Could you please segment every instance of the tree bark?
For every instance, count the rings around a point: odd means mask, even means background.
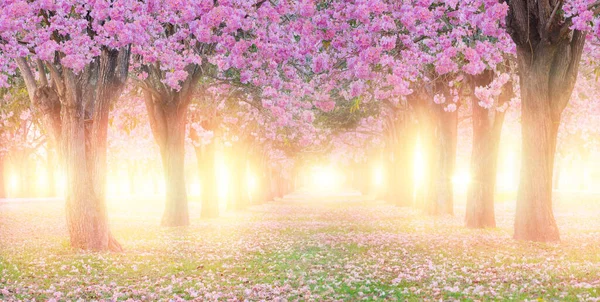
[[[148,114],[150,126],[154,138],[160,149],[165,180],[166,197],[165,210],[161,222],[161,226],[187,226],[189,222],[189,217],[184,167],[185,137],[188,110],[191,99],[198,86],[198,82],[202,74],[202,67],[193,63],[185,67],[188,77],[182,82],[179,90],[174,90],[163,83],[164,73],[157,64],[142,65],[142,69],[149,74],[144,81],[138,82],[144,93],[144,99]]]
[[[166,129],[164,139],[159,145],[163,166],[166,193],[165,197],[166,199],[165,210],[162,218],[161,225],[170,227],[183,226],[189,225],[189,215],[185,177],[184,165],[185,151],[185,137],[186,115],[187,108],[182,108],[174,104],[162,108],[163,112]]]
[[[109,229],[105,202],[107,129],[110,106],[119,96],[125,85],[128,74],[130,49],[126,47],[119,50],[101,49],[99,56],[95,58],[77,74],[67,68],[58,66],[48,62],[37,61],[38,79],[34,77],[29,65],[24,58],[17,59],[17,63],[25,80],[29,96],[35,109],[42,113],[42,121],[52,140],[60,148],[59,157],[64,165],[67,176],[66,201],[67,224],[72,247],[79,249],[99,251],[106,250],[121,251],[122,247],[113,237]],[[51,72],[51,82],[47,79],[46,68]]]
[[[94,161],[95,157],[100,155],[95,149],[100,146],[90,144],[90,131],[84,125],[85,119],[79,111],[71,109],[66,111],[63,123],[63,132],[66,164],[67,184],[66,200],[67,222],[72,246],[86,250],[104,250],[109,249],[111,238],[108,226],[106,209],[104,199],[104,189],[97,186],[98,178],[104,178],[103,171],[98,171],[98,167]]]
[[[68,70],[64,71],[65,98],[63,112],[62,138],[68,186],[66,195],[68,228],[70,233],[72,246],[86,250],[106,250],[121,251],[122,247],[113,237],[109,229],[105,201],[107,136],[108,118],[111,103],[118,98],[126,83],[130,53],[128,47],[119,51],[103,49],[101,56],[88,65],[78,76]]]
[[[525,92],[523,97],[522,108],[523,137],[522,146],[523,150],[522,156],[521,175],[517,201],[517,208],[515,220],[515,239],[539,241],[556,241],[560,239],[558,230],[552,210],[552,179],[554,155],[558,125],[551,120],[550,116],[545,114],[539,105],[546,101],[541,97],[534,96]],[[522,91],[527,90],[529,87],[521,87]]]
[[[504,118],[504,112],[497,111],[495,108],[487,109],[480,106],[477,99],[473,97],[472,104],[473,140],[471,162],[471,180],[467,194],[467,201],[465,221],[466,226],[470,228],[492,228],[496,227],[494,208],[494,198],[496,182],[498,156],[501,130]],[[498,105],[501,105],[509,100],[512,96],[512,85],[506,84],[498,101]],[[484,86],[489,85],[492,80],[492,73],[480,75],[474,82],[474,86]]]
[[[201,218],[207,219],[211,218],[215,218],[219,216],[219,204],[217,188],[215,158],[216,144],[214,141],[206,145],[196,146],[195,149],[199,168],[201,184]]]
[[[522,114],[522,158],[520,183],[518,191],[514,238],[522,240],[543,241],[560,241],[559,231],[554,218],[552,207],[552,185],[554,158],[561,110],[556,115],[551,106],[552,98],[550,94],[551,54],[541,52],[537,55],[543,56],[531,62],[520,58],[519,65],[521,78]]]
[[[572,18],[565,18],[556,13],[562,9],[563,1],[535,1],[515,0],[508,2],[507,30],[517,47],[517,59],[519,71],[522,102],[522,146],[521,173],[515,221],[514,239],[537,241],[558,241],[560,236],[552,211],[552,190],[553,168],[557,134],[562,112],[569,102],[577,77],[579,65],[587,33],[571,29]]]

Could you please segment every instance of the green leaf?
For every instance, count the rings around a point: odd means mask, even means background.
[[[258,50],[257,46],[254,44],[253,44],[249,47],[248,51],[251,53],[256,53]]]
[[[360,109],[361,99],[361,97],[360,96],[353,98],[353,103],[351,107],[350,108],[350,112],[353,113]]]

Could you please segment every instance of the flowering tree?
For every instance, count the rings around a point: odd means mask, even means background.
[[[215,157],[217,150],[217,140],[219,140],[220,132],[219,126],[222,121],[218,114],[220,105],[223,103],[218,101],[216,95],[207,89],[202,95],[195,97],[191,105],[189,120],[190,126],[189,137],[194,148],[197,161],[200,179],[202,184],[201,195],[201,203],[202,201],[201,214],[201,218],[213,218],[219,216],[219,208],[216,175]]]
[[[468,79],[481,74],[489,69],[493,69],[503,61],[502,53],[510,50],[508,37],[500,28],[507,9],[506,5],[493,1],[443,1],[431,3],[427,1],[414,1],[412,6],[401,4],[399,10],[412,10],[410,14],[402,16],[401,21],[408,32],[412,34],[411,39],[405,39],[407,46],[414,54],[415,61],[419,63],[418,72],[414,80],[420,88],[414,91],[410,102],[415,109],[419,127],[419,140],[425,151],[425,158],[427,165],[421,203],[430,214],[452,214],[453,204],[452,177],[454,173],[457,139],[457,109],[465,95]]]
[[[514,238],[523,240],[546,241],[559,241],[559,233],[552,210],[552,178],[557,135],[562,113],[569,101],[577,78],[579,65],[588,31],[594,30],[594,34],[598,34],[598,15],[600,11],[600,3],[592,0],[556,1],[540,1],[536,2],[517,0],[506,1],[510,7],[507,19],[507,31],[516,45],[520,84],[522,112],[522,156],[521,177],[518,196]]]
[[[188,108],[201,81],[203,89],[230,81],[244,84],[250,82],[256,73],[264,86],[267,76],[256,71],[265,69],[264,64],[277,63],[279,54],[273,52],[273,47],[282,47],[284,43],[277,43],[277,27],[281,20],[280,16],[289,9],[285,1],[275,4],[265,1],[252,2],[244,1],[203,1],[191,6],[186,2],[160,1],[147,6],[147,13],[150,17],[147,26],[150,37],[150,43],[134,46],[133,51],[139,55],[133,65],[139,70],[137,77],[139,86],[143,89],[151,126],[155,139],[160,147],[165,174],[166,192],[166,206],[162,224],[169,226],[187,225],[189,223],[183,171],[184,145]]]
[[[513,87],[513,75],[502,71],[510,71],[509,62],[505,64],[498,66],[495,71],[489,70],[472,78],[469,82],[471,86],[472,111],[473,139],[471,158],[471,178],[467,198],[467,207],[465,221],[466,226],[472,228],[478,228],[495,227],[494,202],[498,155],[500,144],[500,139],[505,113],[514,94]]]
[[[143,22],[136,22],[144,4],[136,1],[122,1],[115,3],[104,1],[66,1],[2,1],[0,44],[1,58],[0,65],[5,73],[12,73],[16,64],[24,80],[33,106],[42,115],[43,125],[61,151],[61,156],[67,175],[67,223],[73,247],[94,250],[122,250],[120,246],[110,233],[108,225],[105,204],[106,137],[110,105],[118,98],[126,82],[129,67],[130,49],[129,44],[142,42],[146,37]]]

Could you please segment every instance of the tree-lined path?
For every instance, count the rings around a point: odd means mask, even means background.
[[[600,0],[0,0],[0,285],[0,300],[332,300],[545,299],[598,300],[598,209],[600,175]]]

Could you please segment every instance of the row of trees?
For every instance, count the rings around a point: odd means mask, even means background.
[[[561,115],[573,91],[586,41],[598,36],[599,3],[590,0],[510,1],[473,0],[461,1],[408,0],[330,1],[224,1],[96,0],[24,1],[4,0],[0,14],[0,85],[8,87],[24,83],[31,104],[67,175],[67,221],[73,247],[94,250],[121,249],[108,228],[105,200],[107,136],[111,108],[125,105],[120,98],[139,98],[145,105],[152,134],[161,155],[166,188],[166,204],[162,225],[183,226],[189,223],[184,175],[184,148],[186,136],[195,141],[197,156],[206,180],[213,177],[214,138],[223,138],[231,143],[238,171],[244,171],[249,162],[262,162],[264,172],[287,160],[274,160],[283,153],[288,157],[307,152],[330,151],[332,138],[345,131],[365,126],[365,121],[373,117],[381,122],[367,124],[367,132],[385,131],[395,170],[412,165],[408,150],[417,136],[428,152],[427,188],[421,198],[430,214],[452,213],[452,175],[456,150],[457,108],[470,102],[474,129],[473,172],[477,185],[470,189],[467,224],[473,227],[493,226],[493,199],[495,168],[503,113],[514,94],[521,100],[523,132],[523,161],[515,230],[516,239],[551,241],[560,238],[552,213],[552,170]],[[410,200],[411,180],[394,173],[391,177],[399,183],[393,196],[401,203]],[[202,207],[208,217],[215,216],[210,189]],[[244,181],[236,180],[236,203],[244,203]],[[191,119],[190,136],[185,134]]]

